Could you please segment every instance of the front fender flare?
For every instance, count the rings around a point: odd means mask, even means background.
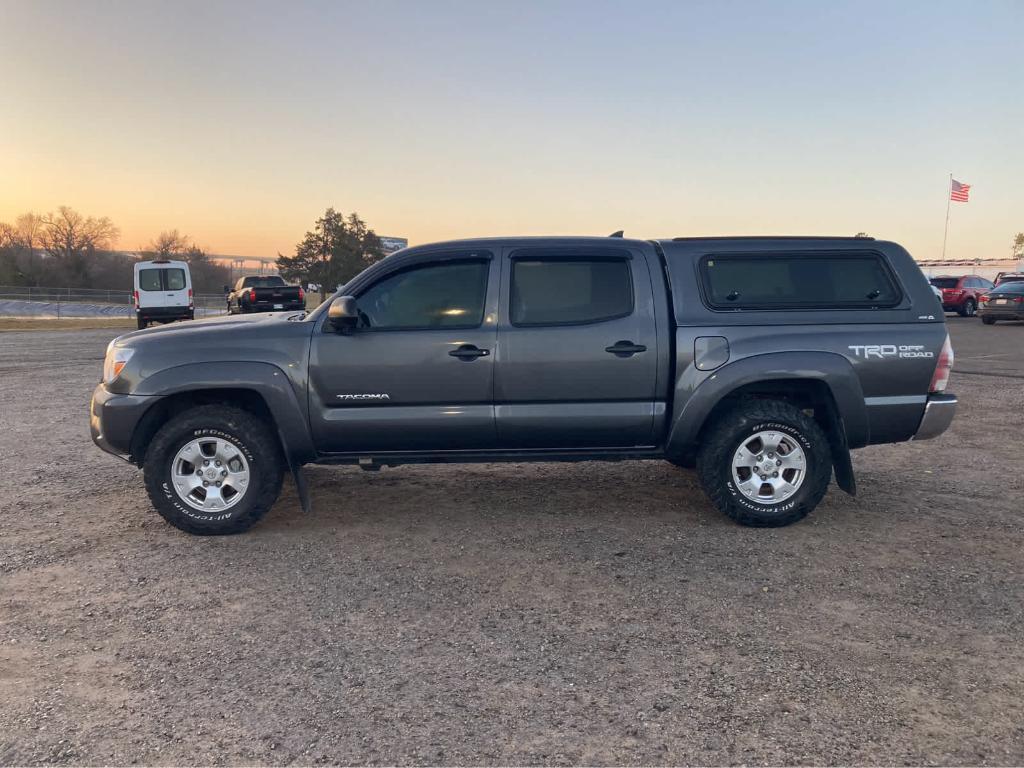
[[[185,364],[160,370],[142,379],[132,393],[142,395],[170,396],[197,390],[239,389],[253,391],[262,397],[273,418],[289,464],[293,468],[317,458],[309,429],[306,409],[297,396],[289,378],[281,368],[270,363],[252,362],[205,362]]]
[[[683,453],[692,448],[709,414],[724,398],[741,387],[766,381],[807,380],[821,381],[827,386],[832,395],[850,447],[860,447],[868,443],[868,419],[862,388],[853,367],[845,357],[836,353],[795,351],[753,355],[728,364],[709,375],[687,395],[677,387],[674,412],[666,445],[667,453]]]

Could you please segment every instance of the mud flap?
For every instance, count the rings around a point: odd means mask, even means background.
[[[308,514],[312,513],[311,505],[311,501],[307,484],[302,465],[289,461],[290,467],[303,511]]]
[[[856,483],[844,425],[833,408],[828,408],[826,416],[827,424],[827,430],[833,462],[836,483],[840,489],[852,496],[856,496]]]

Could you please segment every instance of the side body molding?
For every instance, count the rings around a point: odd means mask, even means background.
[[[317,458],[310,433],[304,398],[299,398],[288,375],[276,365],[257,362],[205,362],[176,366],[158,371],[140,380],[134,394],[168,396],[190,391],[224,389],[250,390],[262,396],[274,418],[283,448],[293,472],[300,466]]]
[[[848,447],[856,448],[867,444],[869,433],[866,407],[860,382],[850,362],[841,355],[829,352],[796,351],[754,355],[731,362],[713,372],[688,391],[686,381],[693,381],[692,375],[684,373],[677,381],[674,411],[667,441],[667,452],[681,452],[692,447],[706,418],[722,399],[742,386],[764,381],[812,380],[825,382],[832,395],[845,431]]]

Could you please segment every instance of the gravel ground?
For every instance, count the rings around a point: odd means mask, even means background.
[[[93,448],[87,435],[87,403],[110,331],[2,333],[0,342],[0,764],[508,763],[529,764],[811,763],[1024,764],[1024,547],[1020,437],[1024,419],[1024,326],[950,319],[959,364],[950,388],[961,396],[961,411],[950,432],[936,441],[868,448],[854,454],[860,494],[855,500],[834,489],[808,521],[782,530],[745,530],[718,516],[699,492],[693,474],[661,463],[408,467],[367,474],[353,468],[310,468],[315,513],[303,515],[290,484],[265,521],[247,535],[220,539],[192,538],[164,524],[148,505],[139,471]]]

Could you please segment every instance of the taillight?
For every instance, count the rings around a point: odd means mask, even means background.
[[[954,354],[948,333],[947,334],[937,362],[929,388],[929,393],[939,393],[943,392],[948,384],[949,378],[954,361]]]
[[[989,297],[986,293],[986,295],[983,295],[979,296],[979,302],[981,303],[985,303],[989,301]]]
[[[1013,302],[1017,304],[1019,304],[1024,303],[1024,297],[1020,296],[1018,296],[1013,298]]]
[[[954,297],[961,295],[963,291],[959,289],[943,289],[943,291],[947,296]]]
[[[138,309],[139,305],[139,292],[137,291],[133,291],[133,300],[135,308]]]
[[[304,291],[300,286],[299,291],[299,299],[300,301],[304,301]]]
[[[188,294],[189,308],[192,309],[194,308],[194,302],[193,291],[190,287],[188,290]]]
[[[249,293],[249,298],[250,302],[255,303],[256,299],[256,293],[255,289],[251,289]]]

